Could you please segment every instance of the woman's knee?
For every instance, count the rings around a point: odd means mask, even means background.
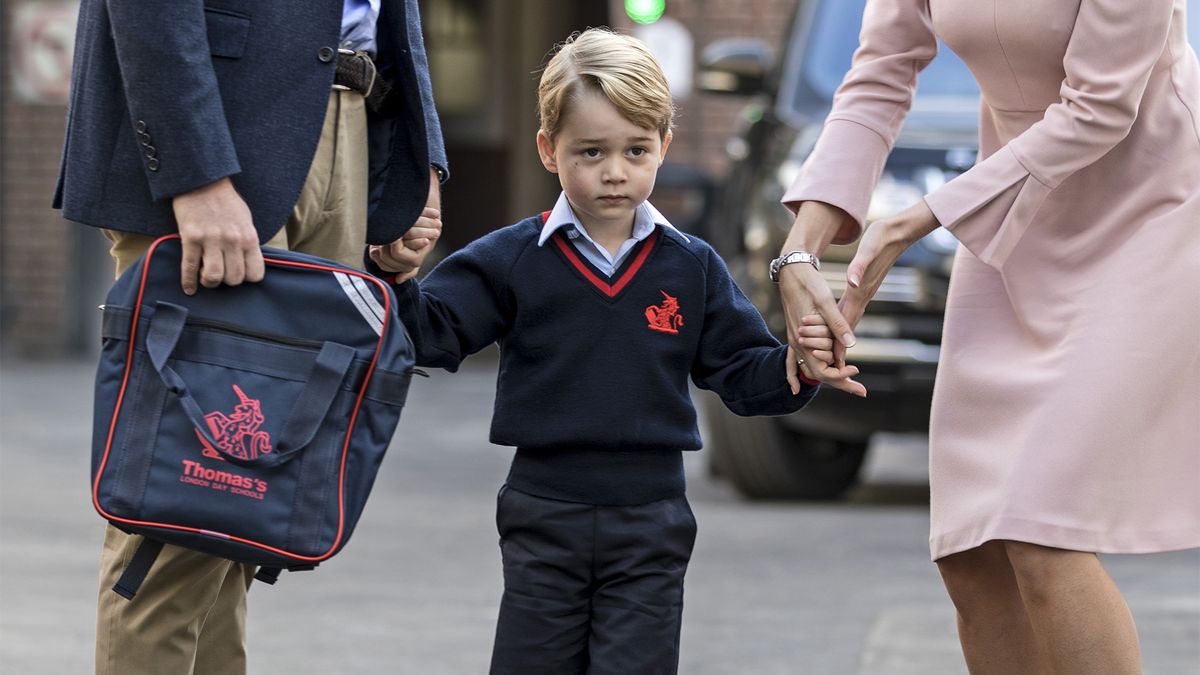
[[[961,611],[980,601],[991,601],[997,593],[1005,593],[1011,585],[1012,572],[1008,565],[1003,546],[996,542],[989,542],[977,548],[948,556],[937,561],[938,568],[951,599]]]
[[[1016,541],[1006,541],[1004,547],[1021,591],[1027,602],[1035,602],[1055,589],[1071,585],[1072,580],[1079,581],[1085,579],[1090,571],[1101,570],[1096,556],[1091,553],[1067,550]]]
[[[1094,558],[1093,554],[1072,551],[1019,541],[1004,541],[1004,545],[1007,556],[1014,571],[1017,576],[1042,577],[1056,573],[1073,564],[1077,564],[1085,558]]]

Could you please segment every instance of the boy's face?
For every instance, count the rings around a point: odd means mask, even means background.
[[[537,141],[540,157],[547,170],[559,175],[560,183],[575,213],[590,234],[604,230],[632,228],[634,210],[648,198],[653,189],[657,170],[665,157],[671,138],[669,130],[665,138],[660,138],[657,130],[640,127],[630,122],[601,92],[586,88],[568,109],[556,138],[552,140],[545,131],[539,131]]]

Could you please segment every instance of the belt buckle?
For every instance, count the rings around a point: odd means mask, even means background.
[[[367,52],[361,51],[357,51],[345,48],[338,48],[339,59],[343,55],[350,57],[356,57],[365,63],[364,68],[370,70],[370,76],[367,82],[364,90],[360,92],[364,98],[368,96],[374,87],[377,75],[377,71],[373,61]],[[334,84],[333,88],[341,90],[354,90],[353,88],[344,85]]]

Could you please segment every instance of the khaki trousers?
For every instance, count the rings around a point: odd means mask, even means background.
[[[232,675],[246,673],[246,595],[255,571],[255,567],[165,544],[134,600],[126,600],[111,590],[143,538],[108,525],[101,559],[99,596],[97,608],[96,673],[103,675],[171,674]],[[367,144],[364,99],[359,93],[335,90],[331,95],[319,145],[300,196],[285,227],[269,241],[269,245],[313,254],[362,268],[367,214]],[[134,263],[156,238],[106,230],[118,275]]]

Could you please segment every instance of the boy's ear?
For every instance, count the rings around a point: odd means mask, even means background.
[[[667,154],[668,148],[673,138],[673,130],[668,129],[663,138],[660,153],[660,160],[659,165],[661,165]]]
[[[552,173],[558,173],[558,169],[554,151],[554,144],[548,133],[543,129],[539,129],[536,139],[537,147],[540,158],[546,170]]]

